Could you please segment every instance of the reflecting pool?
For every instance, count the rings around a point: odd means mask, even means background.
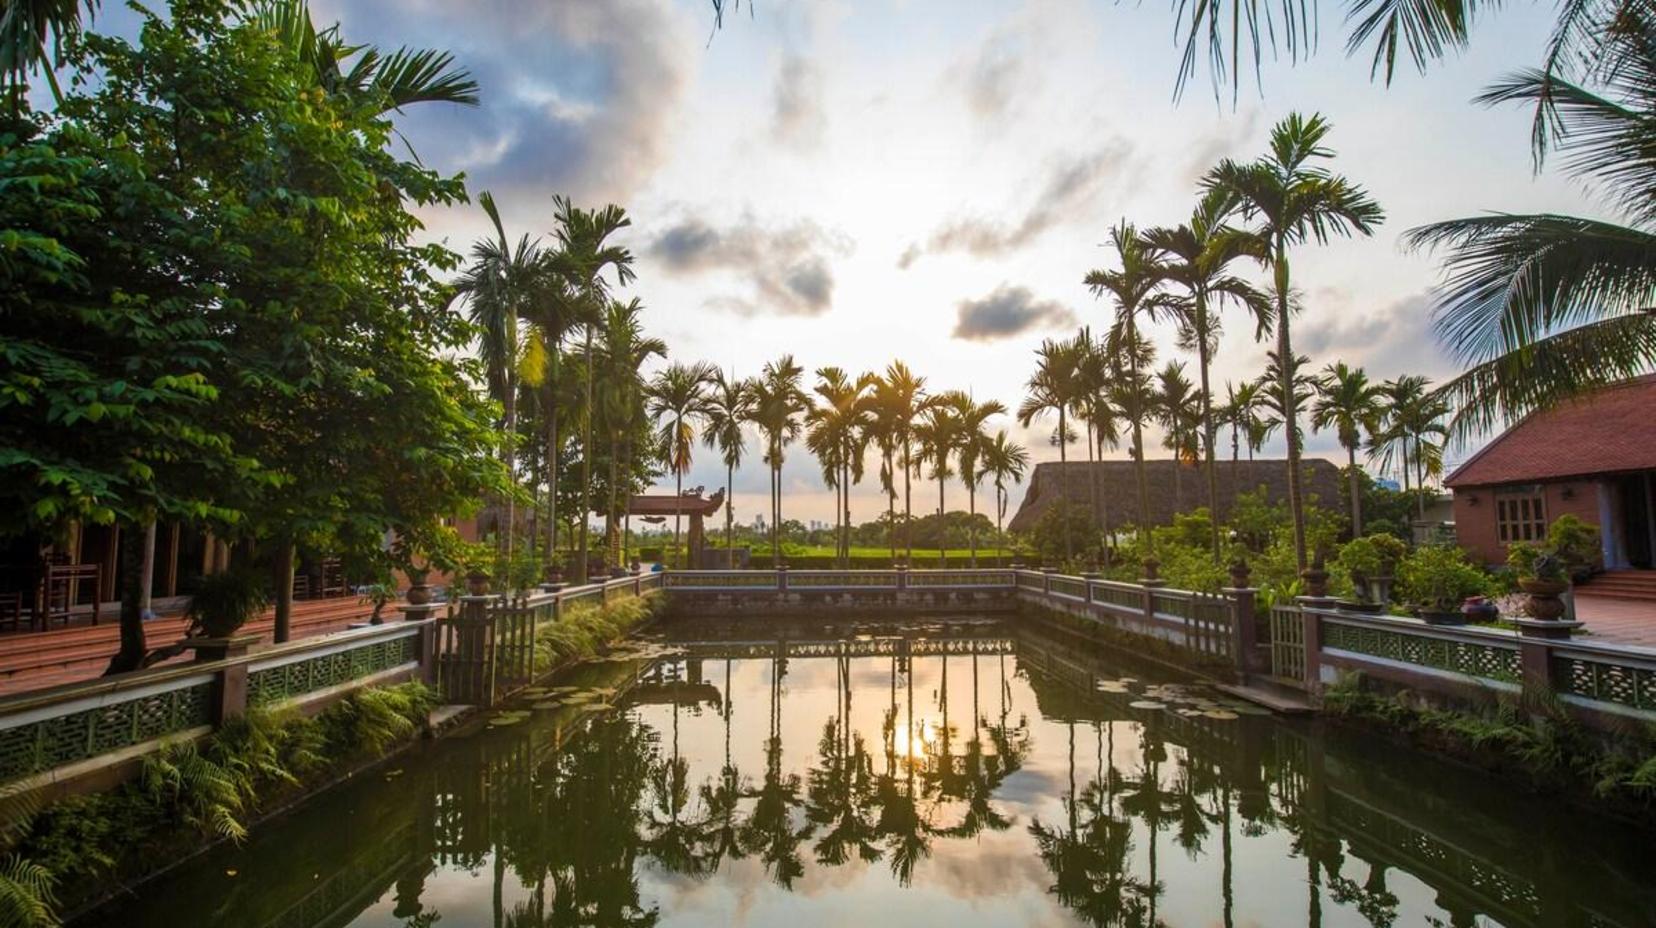
[[[408,754],[264,827],[244,847],[217,849],[143,888],[93,925],[420,928],[424,926],[671,926],[1014,925],[1187,926],[1642,926],[1656,924],[1656,864],[1650,833],[1511,790],[1500,781],[1349,733],[1271,717],[1227,697],[1052,632],[1016,622],[805,624],[746,619],[661,625],[635,648],[527,695],[492,727]]]

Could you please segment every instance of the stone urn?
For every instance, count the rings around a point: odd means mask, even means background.
[[[406,595],[406,602],[411,605],[427,605],[433,601],[433,593],[431,589],[423,580],[411,584]]]
[[[1146,585],[1159,583],[1159,559],[1152,556],[1144,558],[1142,562],[1143,574],[1142,580]]]
[[[1304,582],[1304,592],[1306,596],[1316,598],[1326,598],[1328,594],[1328,583],[1329,575],[1319,559],[1299,575]]]
[[[466,575],[466,585],[468,594],[476,596],[485,595],[490,591],[490,575],[480,570],[473,570]]]
[[[1251,570],[1245,560],[1238,558],[1229,565],[1228,573],[1232,588],[1239,589],[1248,589],[1251,578]]]
[[[1527,610],[1531,618],[1544,621],[1557,621],[1565,615],[1566,607],[1560,596],[1570,588],[1567,580],[1544,580],[1531,578],[1519,580],[1519,586],[1528,596]]]

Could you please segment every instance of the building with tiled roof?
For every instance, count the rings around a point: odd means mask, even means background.
[[[1461,545],[1490,564],[1504,562],[1509,544],[1542,539],[1548,525],[1566,512],[1600,527],[1605,568],[1651,568],[1656,548],[1656,375],[1630,380],[1528,416],[1484,447],[1444,481],[1453,492],[1456,535]]]

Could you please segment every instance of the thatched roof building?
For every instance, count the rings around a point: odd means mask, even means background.
[[[1090,480],[1096,480],[1101,512],[1106,512],[1112,525],[1139,521],[1139,505],[1134,461],[1111,460],[1098,462],[1046,462],[1036,465],[1023,501],[1008,526],[1015,531],[1030,531],[1048,507],[1067,497],[1072,505],[1089,506],[1092,500]],[[1171,460],[1152,460],[1147,462],[1150,511],[1154,524],[1169,524],[1175,512],[1186,512],[1207,504],[1205,475],[1201,466],[1181,465]],[[1286,501],[1288,472],[1285,459],[1262,459],[1253,461],[1218,461],[1218,498],[1221,514],[1229,508],[1238,492],[1250,492],[1263,488],[1270,501]],[[1302,459],[1302,487],[1308,500],[1336,510],[1343,506],[1343,482],[1338,466],[1321,458]],[[1060,488],[1060,467],[1064,486]]]

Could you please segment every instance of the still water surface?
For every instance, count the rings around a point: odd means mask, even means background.
[[[102,925],[405,928],[480,926],[1026,926],[1656,926],[1656,859],[1652,834],[1513,792],[1496,780],[1408,754],[1373,740],[1261,715],[1207,690],[1030,628],[981,622],[807,626],[747,619],[665,625],[632,658],[589,665],[565,681],[587,705],[551,707],[572,694],[539,692],[523,700],[521,720],[439,743],[322,797],[236,849],[218,850],[143,888]]]

